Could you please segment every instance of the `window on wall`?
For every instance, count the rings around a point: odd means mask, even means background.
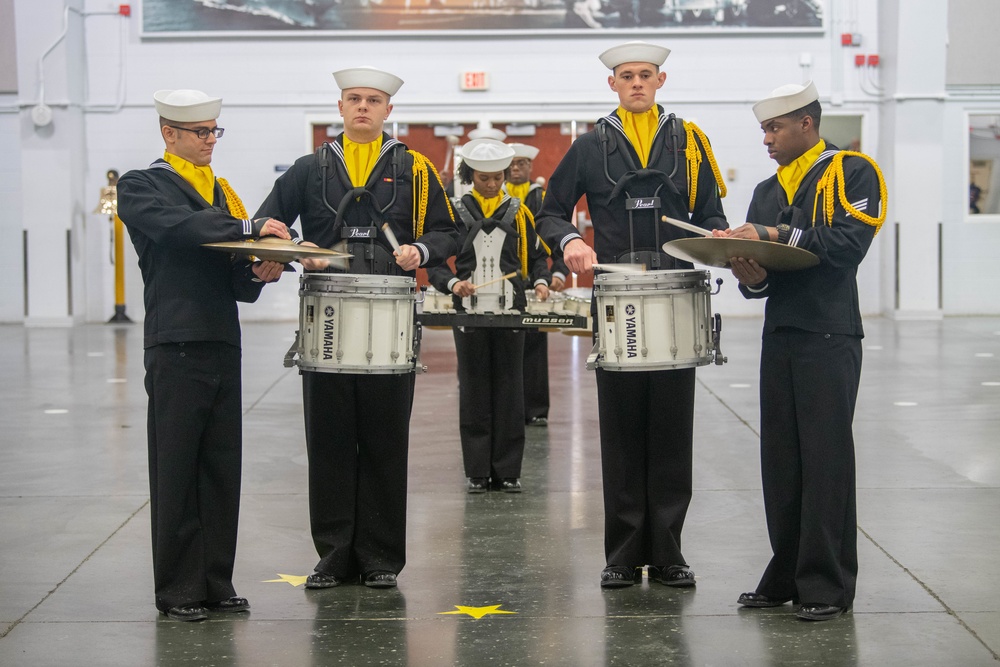
[[[820,135],[828,144],[832,144],[843,150],[858,151],[865,152],[862,142],[862,115],[837,115],[824,113],[821,117],[820,126]]]
[[[969,195],[968,212],[971,216],[1000,214],[1000,113],[994,115],[984,114],[969,115],[969,178],[968,183]]]

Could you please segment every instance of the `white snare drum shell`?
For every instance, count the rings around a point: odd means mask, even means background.
[[[706,365],[712,362],[711,314],[709,272],[697,270],[678,270],[625,274],[601,274],[595,278],[594,298],[597,302],[598,342],[597,366],[606,370],[633,371],[675,369]]]
[[[414,326],[415,280],[410,277],[342,274],[304,274],[300,280],[299,346],[297,363],[302,370],[363,374],[391,374],[415,371]]]

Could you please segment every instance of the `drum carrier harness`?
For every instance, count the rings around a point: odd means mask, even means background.
[[[464,243],[458,254],[466,252],[475,245],[477,234],[484,228],[486,220],[491,220],[495,227],[518,239],[521,235],[515,223],[516,216],[521,207],[521,200],[515,197],[508,197],[509,204],[503,215],[499,218],[485,218],[477,219],[460,198],[455,198],[452,203],[452,207],[458,217],[466,226],[468,234]],[[485,258],[476,253],[477,264],[488,259],[499,267],[499,254],[495,257]],[[513,304],[505,304],[505,292],[501,291],[500,304],[501,308],[513,308]],[[524,264],[518,274],[524,277]],[[527,260],[519,257],[522,262]],[[497,246],[498,254],[501,248]]]
[[[321,197],[324,205],[334,216],[334,230],[340,229],[340,242],[333,248],[353,254],[348,272],[357,273],[392,275],[404,275],[392,254],[376,242],[379,231],[386,222],[386,214],[396,202],[399,183],[399,173],[403,170],[407,147],[398,141],[388,149],[392,151],[391,160],[393,190],[389,202],[381,208],[373,192],[365,187],[356,187],[348,190],[335,209],[329,201],[327,192],[329,175],[334,166],[334,150],[329,142],[324,142],[317,152],[321,178]],[[370,226],[354,226],[346,224],[345,213],[352,206],[360,204],[365,200],[369,201]]]
[[[669,193],[683,197],[687,189],[686,172],[677,172],[687,146],[687,135],[681,121],[671,112],[665,122],[667,134],[667,149],[671,155],[673,164],[669,174],[654,169],[638,168],[629,151],[617,145],[621,139],[615,133],[609,132],[607,119],[603,118],[598,121],[595,128],[600,141],[602,150],[604,174],[614,188],[608,200],[608,206],[620,194],[624,193],[629,229],[629,251],[615,258],[616,262],[638,263],[645,264],[649,270],[665,269],[664,260],[670,261],[672,266],[674,261],[660,251],[660,217],[661,205],[660,192],[665,185]],[[651,210],[655,243],[654,250],[636,250],[634,212]],[[620,153],[628,171],[616,180],[609,173],[609,155],[617,150]],[[647,184],[657,184],[652,196],[632,197],[627,188]]]

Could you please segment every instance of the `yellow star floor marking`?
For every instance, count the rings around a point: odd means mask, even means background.
[[[465,614],[470,616],[477,620],[481,619],[483,616],[495,614],[515,614],[518,612],[507,611],[498,609],[502,605],[497,605],[478,607],[474,607],[455,605],[456,611],[439,612],[439,615],[460,615]]]
[[[280,582],[284,582],[296,587],[303,585],[307,581],[307,576],[291,575],[278,573],[279,579],[264,580],[264,583]]]

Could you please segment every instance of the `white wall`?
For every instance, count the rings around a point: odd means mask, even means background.
[[[141,168],[163,153],[150,98],[156,88],[196,87],[225,98],[221,124],[227,129],[212,166],[231,182],[253,211],[274,182],[276,164],[287,164],[308,150],[308,117],[335,113],[337,93],[331,71],[363,63],[394,71],[407,81],[394,100],[393,118],[401,122],[555,120],[592,121],[613,109],[616,103],[596,54],[611,45],[634,38],[658,41],[674,49],[665,67],[669,78],[658,99],[668,110],[696,121],[711,138],[722,171],[736,170],[725,205],[732,224],[742,222],[754,184],[773,172],[749,106],[776,86],[813,77],[823,96],[825,114],[862,115],[866,150],[878,159],[885,102],[863,92],[852,60],[857,53],[878,53],[878,4],[859,0],[829,0],[826,33],[770,34],[703,34],[631,31],[592,35],[417,38],[410,36],[282,38],[139,39],[139,19],[100,15],[82,18],[82,55],[87,88],[84,102],[83,201],[88,212],[96,205],[106,170]],[[30,142],[45,143],[26,119],[34,95],[32,83],[40,54],[51,44],[62,25],[62,0],[14,0],[18,22],[19,122],[0,104],[0,147],[23,150],[7,130],[17,126]],[[113,271],[108,262],[108,225],[106,217],[86,214],[78,288],[84,295],[79,319],[105,321],[113,311]],[[882,286],[892,277],[883,233],[860,270],[863,312],[873,315],[892,307]],[[297,311],[296,282],[289,274],[278,286],[269,286],[259,303],[243,309],[246,318],[294,318]],[[713,305],[726,315],[759,313],[760,303],[744,301],[735,291],[735,281],[724,271],[725,286]],[[141,284],[130,244],[126,244],[127,312],[135,319],[142,317]],[[491,91],[470,93],[458,90],[459,71],[481,69],[491,72]],[[22,300],[14,289],[0,295],[0,320],[18,321]],[[117,8],[118,2],[85,0],[86,12],[104,12]],[[861,33],[861,48],[841,48],[840,32]],[[54,80],[46,97],[70,102],[70,91]],[[65,66],[77,58],[60,45],[48,58]],[[939,24],[916,27],[939,39],[943,29]],[[118,99],[118,75],[124,64],[125,98]],[[12,203],[6,183],[0,185],[0,203]],[[11,231],[36,224],[22,217]],[[890,199],[920,195],[902,191],[890,193]],[[0,264],[17,261],[0,249]],[[986,312],[1000,312],[1000,304],[993,303]],[[120,46],[123,25],[126,30],[124,51]],[[84,227],[67,219],[63,226]],[[68,216],[74,205],[61,205]],[[24,173],[23,179],[45,177]]]

